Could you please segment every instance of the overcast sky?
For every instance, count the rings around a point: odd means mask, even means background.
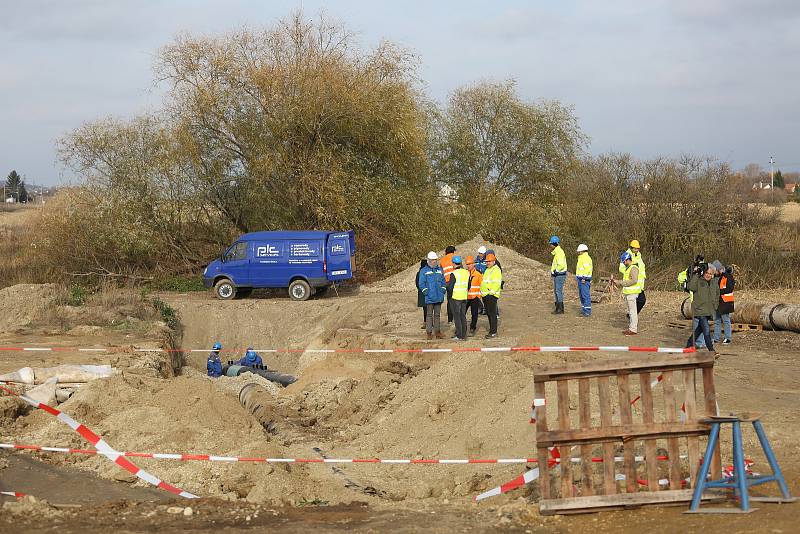
[[[594,154],[610,151],[629,152],[640,158],[688,153],[714,156],[739,168],[753,161],[767,167],[771,154],[783,171],[800,170],[800,1],[795,0],[521,1],[516,2],[454,1],[226,1],[0,0],[0,174],[4,177],[13,168],[33,183],[50,185],[73,180],[56,161],[54,141],[83,122],[107,116],[127,117],[160,107],[161,93],[153,84],[152,66],[155,53],[178,33],[221,34],[242,26],[268,26],[300,6],[310,18],[321,10],[359,34],[365,48],[385,38],[413,50],[420,58],[420,72],[430,95],[442,102],[457,87],[480,79],[517,79],[519,92],[525,99],[554,98],[574,108]]]

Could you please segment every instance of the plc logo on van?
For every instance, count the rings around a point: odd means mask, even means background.
[[[256,247],[256,257],[276,257],[280,255],[280,250],[276,247],[272,245],[267,244],[266,246],[260,246]]]

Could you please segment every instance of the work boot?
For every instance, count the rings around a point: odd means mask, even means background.
[[[427,341],[428,340],[432,340],[433,338],[433,333],[430,333],[430,332],[426,334]]]
[[[437,331],[435,335],[436,338],[439,339],[445,339],[446,336],[440,331]]]
[[[556,302],[554,304],[554,311],[550,313],[553,314],[558,314],[559,312],[559,304],[560,303]]]
[[[471,337],[475,336],[476,332],[476,329],[474,328],[470,328],[468,336],[469,335]]]
[[[565,313],[564,308],[564,303],[562,302],[558,303],[557,304],[557,309],[556,314],[563,314]]]

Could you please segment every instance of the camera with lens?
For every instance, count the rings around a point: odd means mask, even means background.
[[[690,268],[690,273],[694,274],[698,276],[702,276],[707,269],[707,265],[705,262],[703,255],[697,255],[695,258],[693,263]]]

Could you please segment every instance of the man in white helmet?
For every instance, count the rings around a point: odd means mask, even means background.
[[[446,284],[442,268],[439,265],[438,255],[432,251],[427,254],[427,266],[418,272],[417,286],[424,296],[427,313],[425,317],[426,321],[426,335],[427,339],[433,339],[434,336],[441,339],[445,336],[441,333],[440,320],[440,314],[441,306],[446,294]]]
[[[593,271],[593,262],[588,252],[588,246],[585,244],[580,244],[577,248],[578,257],[575,272],[581,306],[581,313],[583,317],[589,317],[591,314],[591,283]]]
[[[487,267],[486,261],[487,247],[482,245],[478,248],[476,256],[474,260],[476,270],[482,274],[486,271]]]

